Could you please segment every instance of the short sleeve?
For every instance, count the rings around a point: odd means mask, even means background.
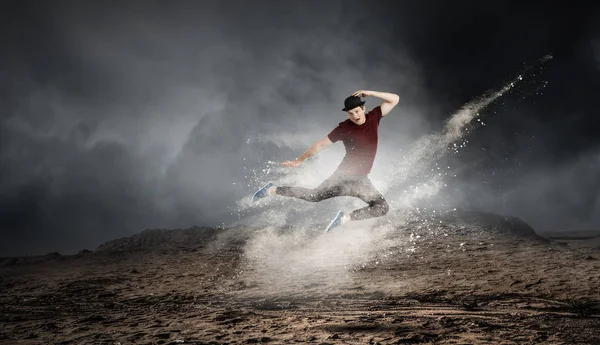
[[[381,106],[376,106],[369,114],[370,116],[374,116],[377,123],[381,120],[383,116],[381,108]]]
[[[327,135],[329,139],[333,142],[336,142],[343,139],[343,136],[344,132],[342,126],[342,124],[340,124],[335,128]]]

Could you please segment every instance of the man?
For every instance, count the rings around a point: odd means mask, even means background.
[[[324,231],[328,231],[349,221],[384,216],[390,208],[382,195],[376,189],[368,178],[375,158],[378,144],[378,128],[381,118],[385,116],[398,104],[399,96],[391,93],[363,90],[358,90],[345,100],[343,110],[347,113],[348,119],[342,122],[325,137],[313,145],[297,159],[280,163],[286,167],[297,167],[305,160],[335,142],[342,141],[345,147],[346,153],[344,158],[334,173],[316,188],[312,189],[298,187],[282,186],[276,187],[272,183],[268,183],[257,191],[253,197],[253,201],[272,195],[278,195],[299,198],[307,201],[316,202],[326,199],[339,196],[350,196],[357,197],[366,202],[367,206],[349,213],[339,212]],[[377,97],[384,101],[365,115],[365,102],[361,99],[370,96]]]

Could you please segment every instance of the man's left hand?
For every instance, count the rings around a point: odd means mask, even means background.
[[[360,90],[353,93],[352,96],[357,96],[362,98],[367,97],[372,95],[371,91],[365,90]]]

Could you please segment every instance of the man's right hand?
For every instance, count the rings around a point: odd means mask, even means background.
[[[297,160],[293,160],[291,161],[285,161],[281,163],[281,166],[286,167],[290,167],[295,168],[299,166],[302,162],[302,161]]]

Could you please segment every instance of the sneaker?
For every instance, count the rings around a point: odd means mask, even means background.
[[[343,220],[344,214],[342,211],[339,211],[335,217],[330,223],[326,229],[325,232],[327,232],[333,229],[334,228],[339,226],[343,224]]]
[[[270,189],[273,185],[273,183],[268,183],[255,192],[252,198],[252,201],[255,202],[270,195],[269,192],[269,187]]]

